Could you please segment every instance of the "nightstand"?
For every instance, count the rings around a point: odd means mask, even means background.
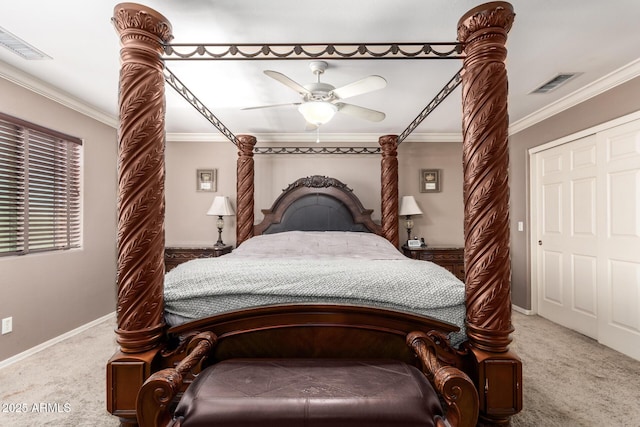
[[[413,248],[409,248],[406,244],[401,247],[404,255],[410,258],[418,260],[430,261],[443,267],[450,271],[458,278],[463,281],[465,280],[464,261],[464,248],[460,247],[442,246],[428,246]]]
[[[165,266],[165,272],[167,272],[174,268],[178,265],[187,261],[198,258],[208,258],[221,256],[230,253],[232,250],[232,246],[228,245],[227,246],[217,247],[166,247],[164,256]]]

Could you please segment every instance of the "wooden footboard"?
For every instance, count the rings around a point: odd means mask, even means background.
[[[293,304],[251,308],[217,315],[191,322],[169,329],[168,335],[174,346],[163,351],[165,356],[182,358],[184,354],[180,355],[184,342],[197,333],[207,331],[215,334],[219,341],[212,355],[212,361],[218,361],[238,357],[251,357],[298,358],[313,357],[336,358],[387,358],[401,360],[414,365],[418,362],[405,342],[406,335],[413,331],[437,331],[444,335],[458,330],[457,326],[428,317],[390,310],[360,306],[320,304]],[[450,362],[462,367],[462,356],[456,352],[457,357]]]

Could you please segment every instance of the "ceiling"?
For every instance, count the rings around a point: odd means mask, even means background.
[[[508,41],[509,111],[512,128],[523,127],[615,85],[640,75],[640,24],[640,3],[636,0],[614,0],[607,3],[593,0],[511,0],[516,16]],[[162,13],[172,24],[175,43],[294,43],[455,42],[458,18],[482,1],[458,0],[324,0],[315,2],[295,0],[148,0],[140,2]],[[60,2],[22,0],[0,2],[0,26],[50,56],[49,60],[27,61],[0,46],[0,76],[27,86],[112,125],[116,124],[119,63],[119,40],[110,20],[117,0],[67,0]],[[168,68],[235,134],[250,133],[262,140],[315,140],[315,132],[304,132],[304,120],[294,106],[243,111],[243,107],[299,102],[299,94],[262,73],[266,69],[279,71],[302,85],[315,81],[307,60],[268,60],[260,61],[168,61]],[[385,112],[387,117],[377,124],[341,114],[320,129],[324,139],[344,139],[346,135],[361,135],[361,140],[376,139],[380,135],[401,133],[461,67],[461,59],[436,60],[332,60],[320,80],[338,87],[370,75],[380,75],[388,81],[385,89],[347,99],[351,103]],[[223,136],[173,89],[167,86],[167,132],[173,134],[196,133],[215,138]],[[415,130],[410,139],[459,137],[461,124],[460,91],[459,87]],[[577,72],[582,74],[547,95],[529,93],[558,73]]]

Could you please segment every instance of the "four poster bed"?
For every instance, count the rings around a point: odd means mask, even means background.
[[[381,225],[371,220],[371,212],[346,185],[330,177],[302,177],[284,190],[259,224],[254,224],[253,156],[256,139],[248,134],[234,138],[238,151],[236,251],[216,259],[191,261],[164,275],[164,83],[162,54],[171,38],[169,21],[157,12],[138,4],[124,3],[115,7],[114,21],[123,45],[120,90],[118,276],[117,338],[120,348],[107,365],[107,407],[124,425],[313,426],[346,425],[441,426],[504,425],[522,408],[521,361],[509,349],[511,325],[508,207],[505,42],[514,14],[510,4],[496,1],[470,10],[459,22],[458,37],[466,55],[462,72],[463,100],[465,231],[465,284],[441,268],[400,256],[398,248],[398,136],[381,136]],[[211,290],[203,274],[218,278],[216,291]],[[232,267],[232,276],[219,276]],[[315,267],[322,273],[309,277]]]

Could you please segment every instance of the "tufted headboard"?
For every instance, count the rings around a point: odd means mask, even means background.
[[[298,179],[289,185],[275,201],[270,209],[263,209],[264,220],[254,226],[254,235],[267,234],[296,230],[303,231],[350,231],[371,232],[381,235],[382,231],[380,226],[371,219],[372,209],[365,209],[360,201],[351,189],[337,179],[318,175]]]

